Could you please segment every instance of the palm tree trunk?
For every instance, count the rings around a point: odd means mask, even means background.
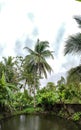
[[[34,87],[33,85],[34,91],[33,90],[34,98],[33,96],[34,101],[34,109],[36,106],[36,101],[35,94],[35,90],[36,82],[34,77]]]
[[[26,88],[26,81],[27,83],[26,79],[25,82],[23,86],[24,92]]]
[[[36,106],[36,101],[35,94],[35,90],[34,92],[34,109]],[[34,86],[34,88],[35,88],[35,87]]]
[[[34,74],[34,78],[33,76],[34,80],[34,87],[33,85],[34,91],[33,90],[34,97],[34,109],[36,106],[36,97],[35,93],[36,89],[36,82],[37,74],[36,69],[35,67]]]

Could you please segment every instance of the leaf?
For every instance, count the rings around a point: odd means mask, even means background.
[[[14,85],[9,83],[5,84],[11,89],[18,90],[18,88]]]
[[[3,88],[6,84],[6,82],[4,72],[2,74],[2,78],[0,79],[0,83]]]
[[[81,0],[75,0],[80,2],[81,2]]]

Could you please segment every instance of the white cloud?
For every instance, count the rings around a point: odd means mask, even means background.
[[[61,27],[64,22],[65,26],[65,34],[62,40],[62,42],[59,42],[59,47],[60,45],[58,52],[58,57],[56,54],[54,61],[50,60],[48,61],[54,69],[54,71],[56,74],[60,72],[65,72],[68,67],[63,67],[63,65],[67,63],[67,64],[74,63],[70,61],[70,63],[69,63],[68,58],[63,56],[63,49],[64,43],[67,37],[67,35],[69,35],[78,31],[77,25],[75,21],[73,20],[72,16],[75,15],[80,15],[81,13],[81,3],[77,2],[76,2],[73,0],[66,0],[68,1],[63,0],[59,1],[59,0],[54,1],[54,0],[11,0],[0,0],[0,4],[4,4],[5,5],[1,8],[0,17],[0,43],[1,47],[3,44],[4,48],[2,55],[6,56],[11,55],[15,55],[14,47],[17,40],[21,41],[23,45],[26,38],[27,37],[34,40],[35,42],[38,37],[39,37],[40,40],[47,40],[50,42],[50,46],[53,51],[54,47],[55,46],[56,46],[55,40],[58,34],[58,31],[60,27]],[[37,35],[32,35],[36,27],[37,33]],[[29,14],[31,15],[29,18]],[[76,61],[75,57],[74,60],[75,61]],[[79,62],[78,60],[77,65]]]

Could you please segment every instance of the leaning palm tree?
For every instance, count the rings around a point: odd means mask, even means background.
[[[47,48],[49,48],[49,42],[45,41],[39,41],[39,39],[38,39],[34,48],[34,50],[31,49],[27,47],[23,48],[28,50],[27,51],[29,52],[29,56],[28,54],[25,59],[26,62],[24,63],[27,63],[27,67],[28,67],[30,72],[32,72],[34,76],[33,75],[34,81],[34,99],[35,97],[35,91],[36,81],[39,77],[39,80],[41,76],[44,75],[46,79],[47,77],[47,72],[51,73],[52,69],[50,65],[47,63],[46,59],[50,57],[53,59],[54,58],[53,55],[53,51],[51,51]],[[35,106],[35,98],[34,100],[34,108]]]
[[[64,53],[66,55],[71,53],[74,54],[79,54],[80,56],[81,52],[81,33],[78,33],[69,37],[68,38],[66,42]],[[73,69],[71,74],[69,75],[73,76],[75,72],[76,74],[79,73],[80,81],[81,79],[81,65],[78,66]],[[79,26],[80,29],[81,27],[81,16],[75,16],[74,18],[77,22]]]
[[[81,33],[77,33],[77,34],[69,36],[66,42],[64,53],[65,55],[68,54],[72,53],[73,54],[80,54],[81,52]],[[81,17],[79,16],[75,16],[74,18],[77,22],[79,26],[80,29],[81,27]]]

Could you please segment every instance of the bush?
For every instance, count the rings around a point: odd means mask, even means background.
[[[80,120],[81,116],[81,112],[78,112],[74,113],[74,114],[72,118],[75,122],[76,121]]]
[[[42,106],[44,109],[45,110],[52,110],[55,103],[59,101],[59,97],[58,94],[52,91],[45,91],[47,92],[38,93],[37,98],[37,104],[38,106]]]

